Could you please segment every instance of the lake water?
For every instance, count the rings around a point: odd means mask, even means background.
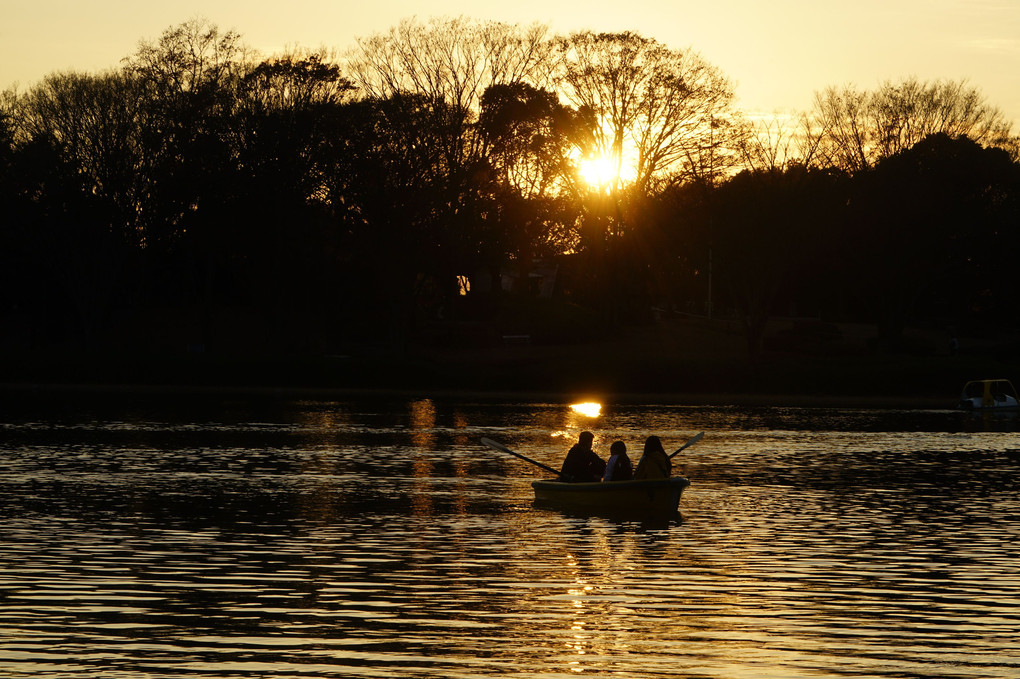
[[[0,676],[41,678],[424,677],[900,677],[1019,677],[1020,673],[1020,457],[1015,417],[983,418],[954,412],[613,405],[592,419],[561,404],[384,398],[342,401],[226,396],[95,395],[83,394],[6,396],[0,424]],[[603,456],[614,439],[625,439],[635,459],[644,435],[657,433],[671,451],[700,430],[706,437],[673,461],[692,482],[681,501],[682,519],[663,526],[576,516],[534,507],[530,482],[546,472],[479,444],[487,436],[554,468],[582,427],[594,431]]]

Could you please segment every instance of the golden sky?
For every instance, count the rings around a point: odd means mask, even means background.
[[[112,67],[134,52],[139,41],[155,39],[168,27],[199,17],[242,34],[249,45],[267,54],[289,46],[347,48],[358,37],[386,30],[406,17],[462,16],[524,24],[545,22],[555,30],[633,31],[676,48],[692,47],[734,81],[740,107],[753,112],[808,110],[815,92],[829,86],[853,83],[870,90],[884,81],[907,78],[968,80],[1020,127],[1020,0],[701,0],[592,0],[584,3],[549,0],[513,0],[501,3],[463,0],[294,0],[269,2],[245,0],[180,0],[168,3],[119,0],[0,0],[0,90],[18,84],[22,90],[54,70],[94,71]]]

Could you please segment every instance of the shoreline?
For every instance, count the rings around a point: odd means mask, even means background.
[[[258,398],[344,400],[374,399],[431,399],[446,402],[574,403],[589,400],[605,404],[683,406],[696,407],[827,408],[906,410],[955,410],[955,401],[951,398],[928,396],[879,395],[875,396],[731,392],[632,392],[596,393],[592,391],[553,391],[464,389],[408,387],[354,387],[222,385],[137,384],[47,383],[21,382],[17,383],[0,383],[0,397],[24,395],[49,396],[94,395],[119,396],[141,395],[159,397],[253,397]]]
[[[622,328],[617,334],[572,344],[484,344],[409,345],[402,350],[368,345],[351,346],[338,353],[253,353],[218,351],[89,351],[82,349],[7,351],[0,359],[0,397],[92,394],[334,399],[338,400],[391,398],[455,401],[574,403],[589,400],[604,403],[700,406],[920,409],[954,410],[964,384],[972,379],[1005,378],[1020,386],[1020,344],[993,344],[983,349],[971,342],[956,354],[934,350],[934,336],[927,339],[928,350],[894,353],[869,350],[867,327],[841,327],[839,341],[772,347],[751,362],[744,338],[724,325],[709,327],[702,321],[676,319],[647,326]]]

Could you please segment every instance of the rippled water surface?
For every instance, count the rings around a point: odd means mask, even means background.
[[[953,412],[612,405],[592,419],[562,404],[385,399],[344,401],[71,394],[6,398],[0,425],[0,676],[36,678],[244,677],[566,677],[580,674],[631,677],[1018,677],[1020,668],[1020,456],[1015,418],[978,418]],[[535,509],[530,483],[544,471],[480,445],[480,437],[491,437],[544,464],[558,467],[568,444],[583,427],[595,432],[600,453],[619,437],[635,457],[645,435],[656,432],[673,450],[700,430],[706,437],[674,460],[692,482],[681,502],[682,521],[650,525]]]

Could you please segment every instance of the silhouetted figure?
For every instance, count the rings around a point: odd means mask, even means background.
[[[606,468],[602,480],[603,482],[632,480],[633,476],[633,468],[630,460],[627,454],[625,444],[621,441],[616,441],[611,446],[609,459],[606,464]]]
[[[571,447],[563,463],[560,474],[560,480],[570,482],[587,482],[600,481],[605,470],[606,464],[592,449],[594,435],[590,432],[584,431],[579,436],[578,443]]]
[[[646,440],[643,454],[634,473],[634,479],[665,479],[670,477],[671,469],[671,460],[664,450],[659,437],[650,435]]]

